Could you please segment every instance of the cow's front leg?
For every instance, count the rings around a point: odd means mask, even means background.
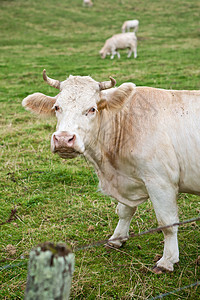
[[[166,185],[166,188],[162,187],[162,188],[155,184],[152,188],[147,188],[149,193],[150,198],[153,204],[154,208],[157,218],[159,226],[164,226],[175,223],[179,221],[178,216],[178,211],[176,199],[177,197],[177,189]],[[169,271],[173,271],[173,265],[179,261],[179,254],[177,234],[178,230],[178,226],[173,226],[162,230],[164,235],[164,250],[162,258],[157,262],[153,270],[154,272],[159,274],[166,270]]]
[[[130,57],[132,53],[132,50],[130,48],[128,52],[127,58],[131,58]]]
[[[177,226],[175,227],[173,227],[166,229],[163,230],[164,238],[164,250],[162,258],[157,262],[155,267],[153,269],[154,272],[158,274],[164,273],[162,272],[165,271],[173,271],[174,269],[173,265],[179,261],[179,253],[177,235],[178,230]],[[178,222],[178,217],[177,219],[172,223],[177,222]]]
[[[135,212],[137,207],[129,207],[120,203],[119,202],[116,209],[116,213],[117,213],[119,217],[119,221],[114,233],[109,240],[107,244],[109,247],[109,245],[114,247],[117,248],[121,247],[123,243],[127,240],[128,240],[129,234],[129,229],[132,217]]]

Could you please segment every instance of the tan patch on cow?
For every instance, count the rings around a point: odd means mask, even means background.
[[[100,111],[104,109],[107,109],[108,107],[108,101],[104,99],[101,99],[98,103],[97,107],[98,111]]]
[[[108,159],[113,166],[113,167],[117,168],[117,157],[119,156],[124,157],[127,147],[130,143],[129,141],[132,136],[132,127],[131,116],[128,115],[128,107],[123,106],[122,110],[118,110],[112,111],[114,110],[105,109],[100,112],[99,125],[98,141],[101,147],[102,159]],[[132,139],[132,143],[134,142]]]
[[[56,97],[53,97],[47,96],[41,93],[35,93],[31,95],[30,95],[27,97],[22,101],[22,105],[28,110],[39,115],[48,116],[53,116],[55,115],[55,111],[56,110],[52,109],[56,101]]]
[[[146,133],[151,127],[152,133],[157,127],[157,116],[158,112],[154,104],[157,98],[160,103],[162,103],[164,97],[161,90],[155,93],[155,89],[133,87],[126,85],[120,87],[112,94],[108,100],[101,99],[100,106],[106,108],[102,110],[98,108],[99,112],[99,130],[98,139],[101,147],[102,159],[108,159],[114,168],[116,168],[120,157],[121,161],[126,160],[127,155],[129,156],[137,148],[136,145],[141,142],[141,137],[146,138]]]

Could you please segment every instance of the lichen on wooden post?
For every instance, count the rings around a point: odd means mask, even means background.
[[[25,300],[65,300],[69,299],[70,290],[72,277],[74,270],[74,264],[75,258],[73,253],[63,244],[59,244],[55,245],[49,242],[46,242],[42,244],[31,250],[29,260],[28,273],[26,289],[25,294]]]

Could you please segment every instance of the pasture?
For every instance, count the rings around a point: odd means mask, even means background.
[[[132,81],[138,86],[150,86],[171,89],[200,89],[200,2],[196,0],[153,1],[112,0],[102,1],[94,0],[94,7],[83,7],[82,0],[39,1],[21,0],[0,0],[0,7],[0,153],[1,157],[0,170],[0,267],[0,299],[23,299],[26,282],[29,251],[39,243],[46,241],[67,243],[72,249],[77,248],[75,254],[76,262],[71,291],[71,299],[146,299],[193,284],[200,279],[200,222],[194,222],[179,227],[179,235],[180,262],[176,265],[173,273],[158,275],[152,273],[153,262],[163,253],[163,234],[159,233],[132,238],[120,249],[109,251],[105,249],[103,245],[83,250],[79,249],[84,245],[108,238],[113,232],[119,219],[115,212],[116,202],[98,191],[98,180],[92,166],[82,157],[71,160],[63,160],[50,152],[50,138],[55,129],[56,119],[41,119],[25,111],[20,102],[30,93],[39,92],[49,95],[56,95],[56,91],[45,83],[42,78],[42,69],[46,69],[49,76],[63,81],[69,75],[89,75],[97,81],[105,81],[112,75],[119,85],[124,82]],[[138,58],[127,58],[126,50],[120,51],[121,59],[100,59],[99,52],[106,39],[120,32],[123,21],[137,18],[140,22],[138,33]],[[157,223],[153,208],[150,201],[139,206],[131,225],[131,232],[138,233],[156,227]],[[180,221],[200,216],[200,197],[187,194],[180,194],[178,201]],[[198,299],[200,295],[200,288],[196,286],[185,288],[165,299]]]

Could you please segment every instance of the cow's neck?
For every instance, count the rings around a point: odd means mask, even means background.
[[[128,114],[121,111],[117,114],[105,114],[96,128],[95,136],[86,150],[85,155],[91,162],[94,166],[99,180],[99,187],[105,194],[109,195],[124,204],[130,206],[138,205],[148,198],[143,182],[138,178],[134,168],[131,148],[134,146],[134,138],[133,131],[127,125],[131,123],[128,117]],[[137,189],[137,193],[133,192]]]
[[[115,113],[104,111],[102,111],[97,122],[94,127],[93,137],[88,144],[85,152],[85,156],[91,161],[95,168],[97,172],[107,172],[108,168],[110,169],[116,170],[116,165],[120,159],[123,159],[124,144],[126,133],[124,129],[125,121],[125,116],[122,111]]]

